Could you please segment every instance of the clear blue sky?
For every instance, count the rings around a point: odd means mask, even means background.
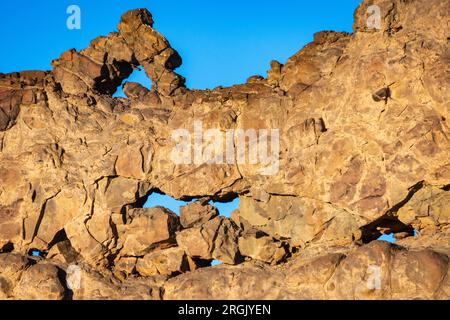
[[[105,35],[115,29],[122,13],[129,9],[145,7],[153,14],[156,29],[166,37],[183,58],[183,64],[177,71],[187,78],[187,85],[191,88],[213,88],[220,84],[225,86],[244,82],[249,76],[257,74],[265,75],[271,59],[276,59],[283,62],[311,40],[314,32],[324,30],[351,31],[354,10],[361,1],[357,0],[336,1],[332,0],[276,0],[238,0],[218,1],[208,0],[188,1],[144,0],[13,0],[0,3],[0,38],[2,42],[0,53],[0,73],[34,69],[50,69],[50,61],[59,56],[61,52],[71,48],[81,49],[87,46],[90,40],[99,35]],[[72,4],[80,5],[81,11],[81,30],[70,30],[66,28],[67,7]]]

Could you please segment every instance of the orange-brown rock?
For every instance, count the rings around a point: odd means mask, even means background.
[[[116,32],[96,38],[83,50],[70,49],[52,62],[52,71],[26,71],[0,75],[0,299],[274,299],[449,299],[450,211],[450,116],[448,27],[445,22],[450,14],[448,2],[439,0],[365,0],[355,10],[353,34],[323,31],[314,35],[314,40],[284,62],[272,61],[266,77],[251,76],[245,84],[211,90],[186,89],[183,77],[173,71],[183,63],[177,51],[153,27],[153,16],[145,9],[131,10],[122,16]],[[146,198],[155,191],[177,199],[197,201],[182,208],[180,217],[164,207],[143,208]],[[135,68],[142,67],[152,82],[152,88],[129,82],[122,87],[127,99],[111,96]],[[264,154],[252,160],[246,148],[263,136],[264,130],[279,134]],[[211,200],[224,202],[239,196],[239,207],[230,218],[218,216],[216,209],[207,204]],[[187,133],[195,143],[180,158],[180,147],[174,136]],[[214,144],[208,138],[197,141],[196,129],[225,139],[226,144]],[[379,24],[374,29],[368,7],[376,4],[381,12]],[[375,241],[380,235],[395,233],[396,245]],[[223,262],[221,266],[210,266],[213,259]],[[227,154],[220,154],[224,145],[232,150]]]

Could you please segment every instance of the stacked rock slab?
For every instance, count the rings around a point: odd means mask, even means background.
[[[450,9],[446,0],[378,0],[362,2],[354,13],[353,34],[328,31],[316,33],[313,41],[283,63],[271,61],[267,77],[253,76],[244,84],[210,90],[189,90],[175,70],[183,61],[166,39],[153,28],[153,18],[146,9],[131,10],[122,16],[116,32],[96,38],[83,51],[69,50],[52,62],[52,71],[26,71],[0,75],[0,299],[192,299],[392,299],[449,299],[450,211],[450,90],[448,31],[446,24]],[[172,134],[180,128],[192,133],[199,122],[204,130],[215,129],[222,133],[232,131],[232,149],[238,152],[239,130],[279,130],[279,148],[271,162],[240,162],[235,151],[232,161],[178,163],[170,156],[177,146]],[[180,217],[164,207],[142,208],[147,196],[156,191],[181,200],[199,199],[181,209]],[[112,95],[134,69],[142,67],[152,82],[152,89],[135,83],[124,83],[123,91],[129,98],[116,98]],[[221,216],[209,201],[227,201],[238,196],[241,201],[230,218]],[[369,23],[371,5],[377,5],[381,12],[379,28],[371,28]],[[396,245],[375,241],[380,235],[394,233]],[[202,149],[211,149],[208,141],[202,140]],[[210,268],[213,259],[223,263]]]

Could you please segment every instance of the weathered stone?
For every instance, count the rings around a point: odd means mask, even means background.
[[[213,258],[222,262],[226,264],[236,264],[242,261],[241,253],[239,252],[238,239],[240,232],[239,228],[231,220],[224,218],[215,218],[220,220],[220,225],[218,228],[216,237],[214,243],[214,249],[212,253]],[[207,229],[209,223],[214,221],[214,219],[204,225]]]
[[[171,71],[181,65],[181,58],[177,52],[171,47],[166,39],[153,28],[153,20],[151,14],[145,9],[130,10],[122,16],[118,28],[120,34],[125,40],[134,53],[135,57],[144,69],[148,77],[152,80],[155,90],[165,95],[171,95],[177,89],[184,86],[185,81],[183,77]]]
[[[14,124],[20,110],[20,105],[32,105],[44,100],[43,89],[44,79],[48,72],[40,71],[24,71],[8,74],[4,74],[0,73],[0,132],[5,130]]]
[[[53,72],[55,76],[55,80],[60,84],[65,92],[72,94],[80,94],[87,93],[92,90],[102,93],[113,94],[124,79],[128,77],[132,71],[132,67],[137,64],[132,51],[128,46],[123,38],[117,33],[112,33],[105,37],[99,37],[93,40],[87,48],[79,52],[74,49],[65,52],[57,59],[52,61]]]
[[[267,73],[267,83],[274,86],[278,86],[281,76],[282,69],[283,65],[277,61],[276,60],[272,60],[270,63],[270,68]]]
[[[60,269],[54,265],[49,263],[39,263],[32,266],[25,271],[23,273],[18,283],[14,289],[13,294],[16,299],[29,300],[41,299],[44,300],[62,300],[65,296],[65,289],[60,280]]]
[[[399,220],[405,224],[413,226],[416,231],[422,234],[431,234],[436,233],[439,229],[443,229],[449,225],[450,225],[450,192],[443,190],[443,189],[431,186],[428,186],[421,189],[414,194],[410,201],[399,209],[397,213]]]
[[[4,248],[6,246],[13,246],[13,244],[21,233],[21,229],[19,211],[18,205],[16,204],[10,206],[0,206],[0,248]]]
[[[94,269],[81,266],[79,270],[80,273],[79,278],[79,285],[72,289],[74,300],[103,300],[107,299],[118,300],[157,300],[161,299],[161,295],[160,288],[165,279],[163,276],[139,279],[128,278],[121,281],[108,272],[104,273],[100,273]]]
[[[136,257],[120,257],[115,263],[115,270],[118,271],[122,272],[126,275],[130,275],[133,274],[136,269],[138,260]]]
[[[183,249],[179,247],[175,247],[153,252],[152,252],[139,259],[136,266],[136,269],[139,274],[143,276],[151,276],[160,274],[169,276],[180,273],[185,272],[190,270],[186,255]]]
[[[336,271],[327,283],[327,291],[330,298],[345,299],[371,299],[404,298],[415,299],[419,297],[431,299],[436,298],[436,293],[445,275],[448,271],[448,257],[429,250],[412,252],[408,252],[399,247],[393,246],[388,243],[376,241],[350,254],[340,264]]]
[[[284,277],[281,273],[277,273],[264,267],[244,264],[239,266],[222,265],[211,268],[202,268],[194,272],[184,274],[180,276],[169,279],[165,285],[164,300],[173,300],[184,299],[189,300],[220,299],[277,299]]]
[[[275,264],[281,261],[286,257],[287,253],[285,248],[281,242],[275,242],[273,238],[265,236],[251,235],[245,235],[242,237],[240,237],[238,242],[239,246],[239,250],[242,255],[249,257],[253,259]]]
[[[144,162],[143,156],[141,152],[141,146],[135,147],[131,147],[127,146],[122,149],[119,154],[116,162],[116,166],[115,166],[117,174],[123,177],[133,178],[138,179],[144,178],[145,175],[143,171],[143,160]]]
[[[59,242],[58,242],[51,247],[47,254],[47,258],[56,260],[57,261],[64,263],[74,263],[78,260],[80,260],[80,256],[77,251],[73,248],[69,240],[64,240]]]
[[[198,227],[194,227],[183,230],[177,234],[177,242],[180,247],[184,249],[187,254],[192,257],[207,260],[215,259],[228,264],[235,264],[240,260],[240,256],[237,241],[239,234],[239,230],[235,224],[230,220],[222,217],[217,217],[211,220],[210,220]]]
[[[138,99],[143,97],[149,93],[149,90],[140,84],[139,83],[131,82],[125,82],[125,83],[122,90],[123,92],[128,98],[133,99]]]
[[[450,6],[442,0],[363,0],[354,13],[354,34],[325,31],[314,34],[314,40],[283,63],[272,61],[266,79],[252,76],[247,83],[210,90],[192,90],[184,87],[184,78],[173,71],[183,62],[176,50],[153,27],[153,18],[146,9],[131,10],[122,16],[117,31],[94,39],[83,51],[69,50],[52,62],[52,70],[0,74],[0,298],[147,299],[193,298],[210,299],[450,299],[448,264],[450,236],[449,214],[450,174],[448,36],[445,20],[450,14]],[[141,209],[152,189],[181,200],[202,199],[225,201],[239,197],[240,203],[232,218],[218,217],[215,209],[199,201],[182,208],[181,218],[162,208]],[[152,83],[152,89],[128,82],[122,87],[128,99],[111,96],[133,70],[142,67]],[[81,268],[81,288],[65,291],[64,272],[74,263]],[[192,143],[183,155],[175,154],[180,146],[173,134],[184,132]],[[372,241],[393,232],[399,246]],[[268,132],[267,150],[248,150],[263,137]],[[33,249],[41,249],[41,257],[34,258],[34,266],[22,254]],[[381,10],[380,24],[375,26],[369,7],[375,5]],[[207,267],[214,258],[227,265]],[[195,131],[202,131],[202,141],[197,141]],[[194,156],[194,149],[203,151],[202,157]],[[373,277],[379,271],[381,286]],[[233,152],[222,152],[225,145]]]
[[[293,246],[303,246],[309,242],[331,242],[344,244],[352,243],[352,235],[359,227],[363,225],[363,221],[355,217],[344,210],[337,210],[331,205],[313,199],[309,199],[286,196],[273,196],[266,202],[256,201],[250,198],[242,197],[239,206],[239,210],[236,214],[255,228],[263,231],[269,235],[277,239],[285,239]]]
[[[36,236],[47,243],[50,243],[58,232],[63,229],[66,223],[75,217],[82,214],[83,203],[84,199],[84,192],[81,190],[73,188],[75,189],[65,189],[60,192],[54,197],[46,201],[42,219],[38,225],[36,226],[37,230],[35,230]]]
[[[160,207],[137,209],[131,209],[128,213],[127,223],[119,228],[119,238],[123,245],[121,251],[121,255],[126,256],[143,256],[148,252],[156,248],[162,248],[172,246],[175,242],[175,233],[180,229],[179,219],[174,213],[167,209]]]
[[[176,239],[179,246],[190,256],[195,258],[199,258],[203,259],[208,260],[212,259],[212,238],[202,232],[202,227],[195,227],[183,230],[177,234]]]
[[[309,259],[298,259],[289,264],[289,266],[286,271],[286,288],[283,288],[282,296],[286,299],[328,299],[327,293],[324,289],[331,276],[335,273],[341,261],[345,259],[345,255],[341,253],[330,253],[317,258]]]
[[[0,253],[0,298],[1,300],[9,298],[13,296],[12,291],[16,285],[20,278],[24,270],[29,266],[30,262],[26,257],[17,253]]]
[[[185,228],[189,228],[195,226],[200,226],[206,222],[218,216],[218,212],[216,208],[208,204],[203,203],[202,201],[197,201],[190,204],[185,205],[180,207],[180,221],[181,225]]]

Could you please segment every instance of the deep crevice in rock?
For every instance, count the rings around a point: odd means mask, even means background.
[[[160,189],[154,188],[149,191],[146,195],[140,198],[133,204],[133,208],[146,208],[160,206],[168,209],[179,215],[180,211],[180,207],[197,200],[197,198],[191,198],[193,197],[177,199],[165,194]]]
[[[393,233],[393,234],[400,233],[405,233],[409,236],[414,236],[414,228],[401,222],[396,216],[392,216],[388,214],[386,214],[381,217],[370,223],[360,228],[362,232],[361,240],[365,244],[377,239],[384,234],[388,234]]]
[[[67,273],[62,268],[58,268],[58,272],[57,275],[60,282],[64,289],[64,295],[63,300],[73,300],[73,293],[72,289],[69,288],[67,284]]]
[[[62,229],[58,231],[53,238],[48,244],[48,247],[49,249],[55,245],[56,243],[68,240],[68,238],[64,229]]]
[[[128,77],[124,78],[118,87],[116,91],[111,97],[118,98],[126,98],[130,99],[139,98],[143,96],[152,89],[153,84],[151,80],[147,76],[142,68],[143,67],[135,67]]]
[[[377,240],[380,236],[392,233],[394,234],[399,233],[404,233],[404,236],[415,236],[415,231],[413,227],[409,225],[407,225],[400,221],[396,215],[398,210],[406,204],[414,195],[418,191],[425,185],[423,180],[417,183],[408,189],[408,193],[404,199],[395,205],[391,208],[382,216],[368,224],[360,228],[362,235],[361,239],[363,243],[368,243],[374,240]]]
[[[11,242],[6,243],[0,250],[0,253],[6,253],[14,251],[14,244]]]

